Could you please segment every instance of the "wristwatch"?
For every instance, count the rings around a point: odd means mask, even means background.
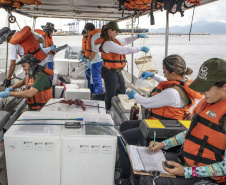
[[[192,168],[192,177],[194,178],[198,178],[197,174],[196,173],[196,167],[194,165]]]

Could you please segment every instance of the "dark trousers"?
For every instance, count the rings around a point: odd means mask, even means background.
[[[131,121],[126,121],[121,124],[120,126],[120,130],[127,142],[131,145],[135,145],[138,143],[139,139],[141,136],[141,132],[139,128],[139,123],[140,125],[141,120],[129,120]],[[129,159],[128,155],[123,146],[119,138],[118,140],[119,158],[120,166],[122,170],[121,175],[120,173],[121,178],[128,179],[130,176],[131,165]]]
[[[112,97],[117,95],[120,94],[125,94],[125,83],[124,78],[122,74],[123,73],[117,73],[114,71],[107,68],[103,66],[101,69],[101,75],[104,80],[105,86],[105,91],[106,89],[105,96],[105,100],[106,110],[110,110],[111,106],[111,101]]]

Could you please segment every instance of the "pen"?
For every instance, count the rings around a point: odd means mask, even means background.
[[[154,131],[154,148],[155,146],[156,135],[156,131]]]

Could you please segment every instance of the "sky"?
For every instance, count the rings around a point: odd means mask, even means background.
[[[221,22],[225,22],[226,24],[226,13],[225,15],[226,0],[219,0],[219,1],[211,3],[210,4],[195,8],[195,12],[193,22],[205,21],[212,22],[218,21]],[[156,29],[158,28],[165,27],[166,21],[166,15],[165,11],[162,12],[158,12],[154,14],[155,20],[155,25],[150,25],[150,17],[146,16],[140,17],[138,22],[138,18],[134,24],[135,27]],[[37,18],[36,21],[36,29],[40,29],[43,24],[44,26],[46,22],[51,22],[56,25],[55,26],[56,29],[62,29],[65,31],[69,31],[69,26],[66,26],[67,23],[70,23],[76,21],[72,19],[67,19],[45,18]],[[184,16],[182,18],[179,12],[175,14],[170,14],[169,18],[170,22],[170,26],[182,26],[191,24],[193,9],[185,11]],[[15,13],[12,15],[16,16],[18,23],[22,29],[25,25],[32,26],[32,19]],[[7,26],[7,14],[4,9],[0,9],[0,13],[1,19],[0,24],[0,28],[6,26]],[[119,27],[122,28],[126,28],[126,24],[128,20],[127,21],[123,21],[119,23]],[[84,21],[80,21],[79,28],[79,32],[81,32],[84,26]],[[14,29],[19,30],[19,29],[16,23],[12,24],[11,25],[11,29]]]

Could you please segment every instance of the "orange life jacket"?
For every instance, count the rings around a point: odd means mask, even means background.
[[[104,66],[109,69],[121,69],[125,67],[126,63],[126,56],[124,55],[113,53],[105,53],[102,49],[103,43],[104,45],[104,40],[102,38],[95,40],[95,44],[100,44],[101,42],[100,51],[102,56],[103,62],[103,66]],[[114,39],[114,42],[119,45],[121,46],[121,44],[118,40]]]
[[[42,35],[45,36],[45,47],[49,47],[53,46],[53,44],[52,35],[48,36],[45,31],[38,29],[33,30],[37,33]],[[52,54],[51,50],[48,54]]]
[[[31,28],[29,26],[25,26],[22,30],[17,33],[10,39],[10,43],[13,44],[20,44],[24,49],[24,55],[28,54],[32,54],[35,57],[42,61],[47,57],[47,55],[40,47],[39,43],[35,38],[33,34],[31,32]]]
[[[163,81],[161,82],[160,82],[153,93],[155,95],[159,93],[163,90],[170,87],[174,86],[178,86],[182,88],[186,91],[188,98],[190,99],[190,103],[183,108],[179,108],[167,106],[156,108],[149,109],[150,112],[149,119],[169,119],[184,120],[188,119],[188,116],[190,112],[190,107],[195,104],[195,99],[201,99],[203,96],[199,93],[194,91],[187,86],[191,83],[187,83],[180,81]]]
[[[86,49],[86,45],[87,39],[83,37],[82,40],[82,50],[84,53]]]
[[[42,3],[40,1],[36,0],[0,0],[0,6],[1,4],[6,6],[15,7],[19,9],[25,4],[37,5],[41,5]]]
[[[91,39],[93,35],[101,32],[101,29],[96,29],[92,31],[91,31],[87,39],[85,53],[84,52],[85,58],[89,58],[92,52],[91,43]]]
[[[41,91],[38,91],[34,96],[30,98],[26,98],[26,101],[29,107],[29,108],[36,109],[41,109],[52,97],[52,87],[49,88],[49,89]],[[27,74],[25,83],[26,87],[25,91],[29,90],[33,84],[35,80],[36,79],[30,78],[29,78],[28,74]],[[45,68],[44,71],[48,76],[53,75],[54,73],[53,71],[47,68]],[[51,82],[51,79],[50,80]]]
[[[193,4],[200,5],[200,2],[203,0],[187,0],[187,2]]]
[[[226,142],[225,138],[226,136],[222,131],[219,125],[221,119],[226,113],[226,100],[224,100],[214,104],[207,103],[204,97],[199,103],[195,109],[193,119],[190,126],[189,130],[184,143],[183,150],[183,156],[186,162],[190,166],[203,166],[212,164],[218,162],[223,161],[225,149],[226,149]],[[211,177],[219,183],[225,181],[226,176],[221,177]]]
[[[143,12],[150,11],[151,8],[151,4],[152,0],[128,0],[124,2],[125,7],[123,7],[127,10],[132,11],[141,11]]]

